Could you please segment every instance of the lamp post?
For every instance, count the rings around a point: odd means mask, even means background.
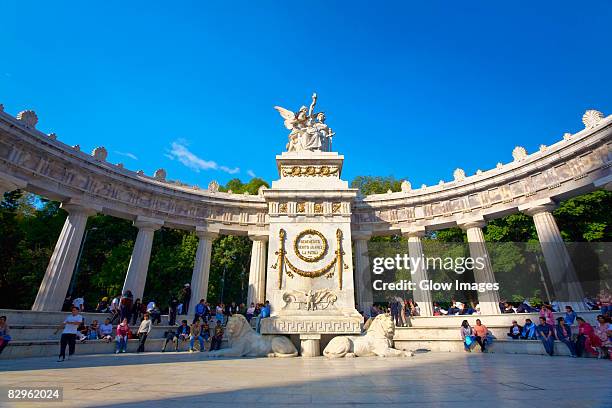
[[[89,232],[94,231],[98,229],[97,227],[93,227],[87,230],[86,230],[82,241],[79,250],[77,261],[73,275],[71,281],[68,293],[72,298],[74,290],[76,285],[76,281],[77,277],[80,267],[80,263],[85,243],[88,237]]]

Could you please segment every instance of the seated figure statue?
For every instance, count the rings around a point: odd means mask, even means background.
[[[235,314],[229,318],[226,328],[226,333],[228,337],[229,347],[205,353],[205,355],[212,357],[283,357],[294,357],[298,355],[298,351],[291,341],[287,338],[282,336],[266,336],[256,333],[251,327],[244,316],[239,314]]]
[[[390,315],[386,314],[380,314],[366,323],[366,334],[359,336],[338,336],[333,338],[324,349],[323,354],[329,358],[354,357],[379,356],[380,357],[405,357],[414,355],[413,351],[405,351],[394,349],[392,340],[394,335],[395,328],[394,323]]]

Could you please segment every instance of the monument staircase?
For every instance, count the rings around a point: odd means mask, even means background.
[[[10,333],[12,340],[0,355],[0,359],[13,359],[31,357],[58,356],[59,352],[61,330],[55,335],[56,330],[69,312],[43,312],[23,310],[0,309],[0,316],[7,316],[7,322],[10,327]],[[154,326],[146,341],[145,351],[161,352],[165,339],[165,333],[170,330],[175,331],[177,327],[168,325],[168,315],[162,315],[161,323]],[[91,340],[81,343],[77,340],[76,350],[75,354],[79,355],[100,354],[110,354],[115,352],[115,341],[109,343],[103,340]],[[95,319],[102,323],[111,314],[103,313],[81,313],[87,325]],[[127,353],[136,352],[138,345],[138,338],[128,340]],[[180,342],[178,351],[188,351],[188,343]],[[183,315],[177,317],[177,323],[186,318],[190,324],[192,320]],[[175,345],[169,344],[167,350],[173,352]],[[138,324],[129,328],[134,332],[138,329]],[[226,345],[227,340],[224,339],[222,347]],[[118,323],[114,322],[114,330]],[[196,340],[196,349],[199,347]],[[215,327],[211,324],[211,330]]]
[[[525,319],[529,318],[537,324],[539,317],[539,313],[521,313],[519,314],[483,315],[453,316],[415,317],[410,320],[410,327],[396,327],[394,339],[395,348],[406,350],[427,350],[433,352],[464,352],[463,340],[460,335],[460,327],[463,320],[467,320],[472,327],[476,325],[476,319],[480,319],[487,327],[493,338],[493,342],[488,347],[488,353],[519,354],[546,355],[545,351],[540,340],[514,340],[506,336],[514,319],[520,326],[524,325]],[[599,311],[578,312],[578,314],[594,326]],[[569,356],[569,351],[563,343],[555,340],[555,354]],[[578,328],[576,324],[571,328],[573,333],[577,333]],[[555,313],[555,318],[565,315],[563,313]],[[480,351],[479,345],[473,351]]]

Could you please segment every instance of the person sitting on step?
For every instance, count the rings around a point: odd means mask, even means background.
[[[217,323],[214,330],[215,332],[213,336],[210,349],[211,351],[215,350],[219,350],[221,347],[224,331],[221,320],[217,320]]]
[[[531,319],[526,319],[523,328],[521,332],[521,339],[530,340],[535,340],[536,338],[536,327],[535,323],[533,323]]]
[[[555,335],[557,339],[565,344],[568,348],[570,352],[571,357],[577,357],[576,352],[576,348],[574,343],[572,340],[572,334],[571,327],[565,321],[563,317],[557,317],[557,324],[555,327]]]
[[[190,345],[189,352],[194,352],[194,344],[196,339],[198,340],[200,348],[200,352],[205,351],[203,338],[202,335],[202,327],[201,326],[199,316],[191,326],[190,332]]]
[[[475,340],[479,345],[481,349],[481,352],[486,352],[486,348],[488,329],[486,326],[482,324],[480,319],[476,319],[476,324],[473,328],[473,331],[475,336]]]
[[[168,342],[174,342],[175,346],[175,352],[178,351],[179,345],[179,340],[182,343],[186,342],[189,338],[190,332],[190,328],[187,323],[187,320],[182,320],[181,325],[176,330],[176,332],[172,331],[168,331],[166,334],[166,339],[163,347],[161,351],[165,353]]]
[[[100,333],[99,338],[108,342],[112,341],[113,337],[113,326],[112,326],[110,318],[106,318],[103,324],[100,325],[99,332]]]
[[[506,336],[513,338],[511,339],[520,339],[522,331],[523,328],[519,325],[518,324],[516,320],[513,320],[512,325],[511,327],[510,325],[509,331]]]
[[[536,327],[536,332],[538,336],[542,342],[544,347],[547,354],[553,357],[554,351],[554,331],[552,326],[547,323],[547,318],[543,316],[539,318],[540,323]]]

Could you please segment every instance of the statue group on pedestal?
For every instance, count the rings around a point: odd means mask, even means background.
[[[314,109],[316,105],[317,97],[316,93],[313,93],[310,107],[302,106],[297,113],[295,113],[287,109],[277,106],[274,107],[280,114],[284,120],[285,127],[291,131],[288,137],[288,141],[286,148],[288,152],[297,151],[331,151],[332,138],[335,134],[325,123],[326,117],[323,112],[314,113]]]

